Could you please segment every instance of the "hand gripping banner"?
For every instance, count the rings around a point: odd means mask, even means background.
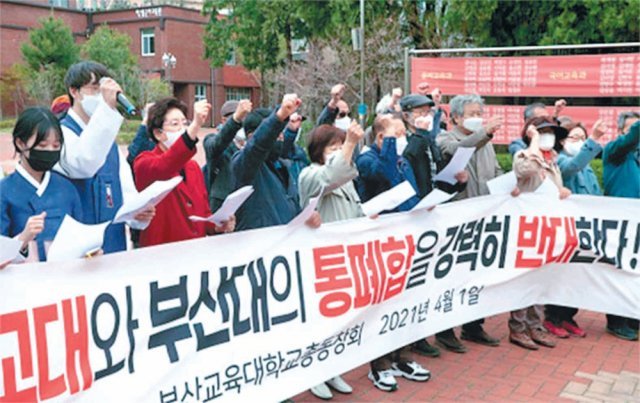
[[[440,205],[432,211],[419,211],[327,224],[316,230],[306,227],[279,227],[230,234],[109,255],[91,260],[11,266],[0,272],[0,357],[1,367],[0,400],[150,401],[280,401],[425,336],[476,319],[533,305],[551,303],[640,318],[640,204],[638,200],[574,195],[563,201],[530,193],[519,197],[488,196]]]

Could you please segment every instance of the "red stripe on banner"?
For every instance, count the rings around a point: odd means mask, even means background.
[[[619,97],[640,96],[640,54],[608,54],[602,55],[506,57],[448,58],[439,58],[417,57],[411,59],[411,87],[414,92],[419,82],[427,81],[432,88],[440,88],[444,94],[451,95],[469,93],[476,93],[487,96],[552,96],[575,97]]]

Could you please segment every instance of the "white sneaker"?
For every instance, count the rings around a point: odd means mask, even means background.
[[[408,361],[404,362],[396,362],[392,363],[392,374],[394,375],[401,376],[407,379],[420,382],[424,382],[429,380],[431,376],[430,372],[418,363],[414,361]]]
[[[336,376],[326,381],[327,385],[339,392],[344,394],[348,394],[352,393],[353,390],[351,386],[346,383],[340,376]]]
[[[368,378],[373,382],[374,386],[383,391],[390,392],[397,390],[398,386],[393,374],[393,370],[384,370],[380,371],[369,371]]]
[[[329,388],[325,383],[321,383],[321,384],[315,386],[310,389],[310,392],[315,396],[321,399],[325,400],[329,400],[333,398],[333,396]]]

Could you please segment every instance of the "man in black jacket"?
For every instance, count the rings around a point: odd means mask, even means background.
[[[237,133],[242,127],[242,122],[252,108],[252,103],[248,100],[242,100],[232,105],[229,101],[224,104],[221,112],[226,120],[219,132],[208,134],[204,139],[203,143],[206,156],[206,168],[207,174],[205,177],[209,194],[209,200],[211,211],[214,212],[220,208],[224,200],[233,190],[234,180],[230,165],[232,156],[240,149],[234,144],[233,140]]]

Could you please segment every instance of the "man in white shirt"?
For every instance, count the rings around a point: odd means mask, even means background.
[[[60,163],[55,168],[71,179],[78,191],[82,202],[84,222],[89,225],[112,220],[117,212],[129,195],[136,193],[131,171],[124,157],[120,155],[115,141],[117,134],[124,119],[116,109],[118,93],[122,91],[119,85],[111,78],[105,66],[95,62],[83,61],[70,67],[65,77],[65,83],[72,106],[60,122],[63,130],[64,142]],[[126,250],[125,228],[123,223],[108,225],[102,250],[107,253]],[[151,205],[128,223],[132,228],[145,229],[155,213],[155,208]]]

